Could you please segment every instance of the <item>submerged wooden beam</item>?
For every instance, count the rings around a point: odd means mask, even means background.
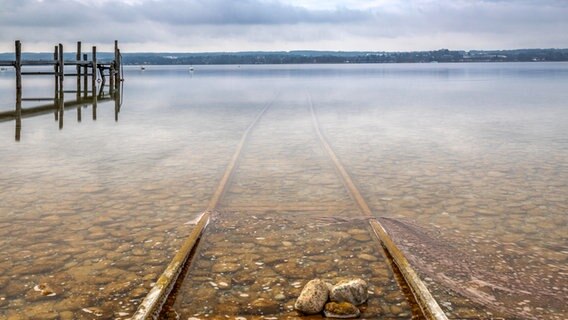
[[[364,216],[371,218],[369,221],[372,228],[387,251],[392,256],[395,263],[398,267],[411,290],[424,316],[429,320],[446,320],[448,319],[419,277],[413,270],[403,254],[393,242],[388,234],[379,222],[374,218],[371,210],[356,186],[331,147],[323,135],[316,116],[311,98],[309,97],[311,117],[319,139],[321,143],[334,165],[348,191],[359,207]]]
[[[211,213],[206,211],[202,215],[200,219],[189,236],[184,242],[182,246],[172,260],[140,305],[131,320],[157,319],[162,307],[176,282],[177,279],[187,261],[190,253],[197,243],[203,231],[209,222]]]
[[[356,186],[327,141],[323,135],[315,114],[311,97],[309,97],[310,107],[310,111],[312,118],[312,122],[316,130],[317,135],[320,141],[328,155],[331,159],[343,182],[348,191],[358,206],[363,215],[368,218],[373,217],[372,211],[371,210]]]
[[[213,211],[217,207],[220,200],[222,196],[226,190],[226,187],[230,179],[234,172],[237,162],[239,158],[244,145],[246,142],[250,133],[260,119],[265,113],[269,108],[271,104],[268,104],[257,116],[245,131],[237,147],[237,149],[230,161],[220,182],[215,192],[209,202],[207,210]]]
[[[446,320],[448,319],[421,279],[413,269],[408,261],[400,249],[396,245],[384,228],[376,219],[372,219],[369,221],[373,230],[393,259],[396,265],[402,274],[406,282],[409,286],[425,317],[429,320]]]
[[[197,240],[206,226],[210,218],[210,214],[214,211],[224,193],[234,171],[242,150],[252,130],[256,125],[260,119],[271,106],[272,102],[265,106],[245,131],[230,162],[229,163],[221,180],[209,203],[207,208],[192,232],[156,283],[156,284],[150,291],[140,305],[131,320],[140,320],[157,319],[163,306],[171,292],[183,268],[188,262],[188,258],[195,245],[197,244]]]

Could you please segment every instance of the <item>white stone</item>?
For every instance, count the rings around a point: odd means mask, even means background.
[[[340,282],[333,287],[330,292],[330,300],[336,302],[348,302],[356,306],[361,304],[365,302],[368,298],[368,285],[364,280],[360,279],[353,279],[351,280],[345,280]]]
[[[294,305],[295,309],[305,314],[315,314],[320,313],[323,309],[329,297],[329,291],[328,287],[325,282],[319,279],[315,279],[310,281],[305,285],[300,294]]]

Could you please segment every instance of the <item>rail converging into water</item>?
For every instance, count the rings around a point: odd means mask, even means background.
[[[244,146],[247,142],[250,134],[262,117],[272,105],[273,101],[265,106],[259,113],[245,131],[206,209],[201,215],[191,233],[186,239],[177,253],[140,305],[132,318],[133,320],[154,319],[159,318],[162,308],[178,283],[183,280],[182,272],[192,261],[192,257],[198,245],[202,235],[226,190],[236,168]],[[327,141],[321,130],[312,101],[308,94],[309,108],[312,120],[312,125],[318,138],[319,142],[335,168],[340,179],[356,204],[364,219],[368,220],[370,227],[373,231],[376,240],[380,243],[379,247],[383,248],[386,257],[391,260],[389,265],[399,270],[392,270],[401,276],[404,283],[398,285],[405,285],[410,289],[414,302],[419,308],[423,317],[427,319],[443,320],[448,319],[417,274],[412,268],[402,252],[396,245],[374,214]]]

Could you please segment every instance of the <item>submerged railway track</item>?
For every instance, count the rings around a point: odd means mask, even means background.
[[[304,110],[309,109],[311,128],[317,137],[319,147],[323,150],[336,173],[336,177],[340,180],[359,211],[358,219],[366,221],[368,230],[375,242],[376,247],[385,250],[381,253],[387,261],[398,282],[400,289],[404,291],[414,310],[419,310],[413,317],[429,319],[448,319],[419,277],[410,265],[404,255],[398,248],[372,211],[362,195],[328,142],[320,127],[311,96],[307,95],[308,107],[304,106]],[[200,244],[199,242],[215,212],[219,209],[220,204],[230,185],[250,136],[262,118],[274,104],[274,99],[262,109],[245,131],[207,207],[202,214],[192,231],[168,266],[142,302],[132,318],[133,320],[161,318],[162,309],[167,300],[169,305],[175,295],[175,288],[179,288],[185,277],[192,277],[188,267],[192,262],[196,249]],[[310,206],[298,206],[281,204],[262,204],[255,209],[261,211],[272,210],[299,211],[309,210]],[[250,204],[241,208],[242,211],[248,211],[256,206]],[[333,206],[322,206],[328,211],[333,210]]]

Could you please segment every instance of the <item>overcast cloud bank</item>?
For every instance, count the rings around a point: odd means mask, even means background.
[[[93,43],[110,45],[113,39],[120,40],[124,51],[192,51],[292,50],[296,49],[393,51],[402,50],[430,50],[440,48],[469,49],[554,48],[568,48],[568,1],[560,0],[374,0],[323,1],[271,0],[63,0],[0,0],[0,51],[12,51],[15,38],[22,40],[26,51],[48,51],[54,43],[61,42],[71,46],[77,40]]]

